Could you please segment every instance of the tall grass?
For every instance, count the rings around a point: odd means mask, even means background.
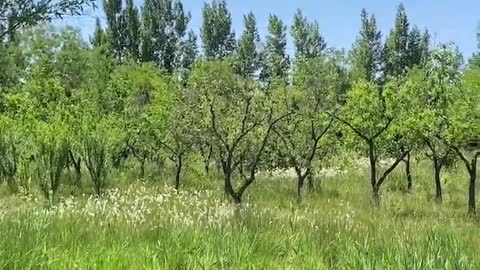
[[[446,200],[442,206],[433,201],[433,182],[428,164],[418,163],[414,169],[415,190],[411,193],[404,192],[406,181],[401,169],[392,175],[383,190],[381,207],[372,206],[367,176],[363,170],[351,170],[336,176],[318,176],[322,181],[322,190],[313,194],[305,193],[301,204],[296,201],[294,178],[262,176],[251,189],[243,206],[237,207],[223,199],[220,181],[190,171],[185,182],[186,189],[178,192],[169,187],[172,178],[167,176],[152,182],[126,181],[133,178],[133,173],[127,171],[117,175],[118,188],[110,188],[102,198],[80,192],[71,197],[73,186],[63,184],[60,202],[53,208],[46,208],[40,196],[33,192],[10,196],[3,192],[0,207],[0,268],[5,269],[480,269],[480,240],[477,221],[466,216],[466,194],[468,182],[461,170],[452,169],[444,175]]]

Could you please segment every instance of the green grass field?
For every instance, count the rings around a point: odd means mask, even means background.
[[[414,166],[415,190],[409,194],[403,192],[405,182],[401,167],[394,173],[383,188],[381,206],[372,206],[368,175],[362,170],[352,170],[341,175],[317,178],[322,181],[320,190],[311,193],[305,192],[303,202],[297,203],[294,179],[262,176],[249,191],[245,203],[239,208],[223,198],[221,181],[213,177],[200,177],[189,171],[182,190],[177,192],[170,188],[169,177],[145,182],[126,180],[132,177],[128,173],[118,176],[119,187],[110,189],[102,200],[88,195],[70,196],[80,192],[66,183],[62,187],[62,196],[55,207],[47,209],[41,196],[33,186],[29,192],[22,190],[20,195],[10,195],[5,187],[1,193],[0,218],[0,269],[480,269],[480,246],[479,225],[475,219],[467,217],[466,197],[468,181],[462,166],[451,169],[443,175],[444,191],[444,202],[441,206],[433,201],[434,187],[429,164],[420,163]],[[85,193],[90,189],[86,184]]]

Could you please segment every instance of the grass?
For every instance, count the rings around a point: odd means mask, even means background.
[[[102,200],[90,195],[71,196],[73,187],[63,185],[61,202],[54,209],[46,209],[42,200],[33,188],[19,195],[8,195],[6,191],[2,192],[0,213],[0,269],[480,269],[480,240],[477,221],[466,216],[467,179],[462,167],[450,171],[444,175],[445,197],[442,206],[433,202],[434,187],[429,166],[421,162],[414,167],[415,190],[411,193],[404,192],[405,180],[401,169],[394,173],[383,188],[381,207],[372,206],[366,171],[353,169],[339,176],[322,177],[322,190],[311,194],[305,193],[303,202],[298,203],[295,196],[295,184],[293,179],[263,177],[250,189],[244,205],[238,208],[223,199],[220,182],[214,177],[209,178],[201,177],[192,171],[188,172],[183,190],[178,193],[165,185],[171,178],[167,176],[154,182],[126,181],[134,178],[132,169],[116,176],[118,188],[110,189]]]

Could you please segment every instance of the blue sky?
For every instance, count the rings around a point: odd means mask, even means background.
[[[233,17],[233,27],[238,36],[242,32],[243,20],[243,14],[253,11],[257,17],[260,34],[265,35],[269,14],[275,14],[282,18],[290,26],[296,8],[301,8],[306,16],[319,22],[322,34],[330,47],[350,49],[359,30],[359,16],[362,8],[366,8],[369,13],[374,13],[378,24],[383,34],[387,33],[392,26],[397,7],[401,1],[405,5],[411,24],[417,24],[421,30],[427,27],[432,35],[432,42],[440,43],[454,41],[467,59],[474,52],[478,50],[475,38],[478,25],[480,21],[480,0],[406,0],[402,1],[392,0],[299,0],[292,1],[285,0],[226,0]],[[198,32],[201,25],[201,11],[204,1],[198,0],[183,0],[184,5],[192,13],[191,28]],[[93,16],[98,14],[102,17],[101,11],[89,15],[67,20],[69,24],[81,28],[84,36],[88,37],[93,30],[94,21]],[[289,43],[289,50],[291,53],[293,45]]]

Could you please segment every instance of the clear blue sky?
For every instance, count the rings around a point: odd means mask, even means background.
[[[290,26],[296,8],[301,8],[306,16],[319,22],[322,34],[330,47],[350,49],[359,30],[360,12],[362,8],[366,8],[369,13],[374,13],[378,24],[384,36],[392,26],[397,7],[401,1],[405,5],[411,24],[417,24],[421,30],[427,27],[432,35],[432,42],[440,43],[452,41],[456,43],[466,59],[470,57],[473,52],[477,51],[476,34],[477,27],[480,21],[480,0],[394,0],[294,0],[226,0],[233,17],[233,27],[238,36],[242,32],[243,20],[243,15],[249,11],[253,11],[257,17],[258,26],[262,35],[266,32],[269,14],[275,14],[282,18]],[[192,16],[190,27],[198,33],[201,25],[201,12],[204,1],[198,0],[183,0],[184,6],[191,12]],[[93,30],[94,21],[93,17],[84,16],[68,20],[69,24],[82,28],[84,37],[88,37]],[[99,14],[102,19],[102,11],[97,11],[93,16]],[[293,45],[289,43],[289,51],[291,52]],[[140,6],[142,0],[137,0]]]

